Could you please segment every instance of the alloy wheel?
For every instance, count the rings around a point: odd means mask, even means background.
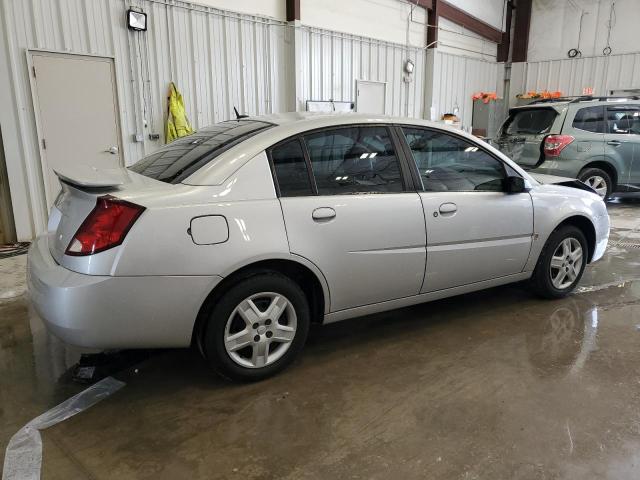
[[[583,264],[583,250],[579,241],[575,238],[571,237],[567,237],[557,247],[551,259],[550,266],[550,275],[553,286],[558,290],[562,290],[571,286],[576,279],[580,274]]]
[[[586,184],[595,190],[598,195],[602,198],[605,198],[607,191],[607,185],[606,180],[602,177],[598,175],[594,175],[587,178],[584,182]]]
[[[289,348],[296,335],[297,319],[295,309],[290,301],[283,295],[272,292],[261,292],[248,297],[238,304],[229,317],[226,324],[224,338],[224,345],[227,353],[234,362],[244,367],[251,368],[262,368],[275,362],[282,357]]]

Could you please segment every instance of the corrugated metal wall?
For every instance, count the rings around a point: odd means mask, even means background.
[[[543,90],[560,91],[565,95],[581,95],[584,87],[593,87],[596,95],[607,95],[609,90],[617,89],[640,88],[640,54],[617,55],[544,61],[514,64],[511,89],[513,95],[533,90],[539,91]]]
[[[35,49],[113,57],[115,62],[125,165],[129,165],[163,144],[168,83],[173,80],[184,95],[187,112],[195,128],[232,117],[234,105],[243,113],[262,114],[286,110],[287,87],[282,81],[286,64],[285,23],[265,18],[239,14],[174,0],[0,0],[4,23],[0,29],[7,47],[7,60],[13,104],[4,108],[15,108],[13,117],[19,125],[6,128],[5,142],[17,142],[16,148],[7,148],[7,154],[18,152],[7,160],[10,177],[23,183],[11,187],[26,191],[13,196],[17,200],[16,219],[20,238],[27,238],[44,229],[46,222],[46,207],[42,190],[42,177],[28,73],[26,50]],[[125,26],[125,13],[130,5],[138,6],[148,13],[148,32],[131,32]],[[22,217],[28,209],[32,232],[27,232]],[[161,140],[149,140],[150,133],[160,133]],[[136,143],[135,134],[143,135],[144,141]]]
[[[6,86],[0,94],[5,111],[0,112],[18,237],[26,240],[45,229],[47,217],[26,53],[34,49],[111,57],[115,59],[124,160],[127,166],[163,144],[168,83],[173,80],[184,95],[187,112],[195,128],[233,117],[234,105],[243,113],[256,114],[287,111],[297,99],[355,101],[355,87],[357,79],[387,82],[387,113],[396,116],[425,117],[425,91],[433,72],[427,72],[427,52],[423,49],[304,26],[298,27],[297,70],[302,78],[297,79],[298,93],[293,78],[292,30],[284,22],[256,16],[239,14],[177,0],[0,0],[0,81]],[[439,114],[459,106],[466,125],[471,121],[471,95],[475,90],[496,90],[497,64],[438,52],[435,65],[434,106]],[[125,12],[131,5],[142,8],[148,15],[148,32],[130,32],[125,25]],[[403,66],[408,57],[416,63],[410,82],[404,80]],[[161,134],[160,140],[150,140],[151,133]]]
[[[435,51],[434,63],[433,107],[435,111],[436,118],[440,118],[443,113],[452,113],[455,107],[459,107],[459,115],[465,128],[470,129],[472,117],[473,94],[480,91],[489,92],[497,92],[503,87],[497,83],[503,79],[499,73],[503,67],[500,63],[492,62]]]
[[[424,108],[425,50],[367,38],[308,27],[302,27],[302,74],[303,96],[304,100],[339,101],[356,101],[355,93],[356,80],[378,81],[387,83],[386,98],[386,114],[398,116],[422,117]],[[404,82],[403,77],[404,62],[409,58],[415,62],[415,68],[411,82]]]

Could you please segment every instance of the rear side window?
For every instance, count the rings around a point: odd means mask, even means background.
[[[312,195],[313,193],[311,182],[300,140],[295,139],[274,147],[271,151],[271,156],[280,193],[284,197]]]
[[[608,133],[615,134],[640,134],[640,106],[636,105],[631,106],[609,107],[607,109],[607,119]]]
[[[246,119],[222,122],[201,130],[189,136],[178,139],[139,161],[129,168],[134,172],[154,179],[173,184],[179,183],[186,178],[207,164],[214,161],[216,157],[228,149],[261,131],[274,126],[269,123]]]
[[[588,107],[579,109],[576,113],[571,127],[578,129],[595,133],[605,133],[604,110],[604,106],[597,106],[595,107]]]
[[[543,134],[549,132],[558,113],[554,109],[548,108],[530,108],[513,111],[507,120],[503,129],[503,133],[508,135],[539,134]]]
[[[305,136],[313,173],[319,195],[333,195],[372,192],[370,193],[383,193],[400,192],[404,190],[399,162],[388,129],[383,126],[370,127],[349,127],[323,131]]]

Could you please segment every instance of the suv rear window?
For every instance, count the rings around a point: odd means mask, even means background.
[[[130,167],[133,172],[167,183],[175,184],[180,182],[233,146],[262,131],[273,126],[273,124],[249,119],[232,120],[219,123],[188,136],[178,139],[155,152],[145,157]]]
[[[554,109],[548,108],[530,108],[513,111],[505,123],[503,130],[503,134],[511,135],[534,134],[538,134],[547,133],[550,129],[558,113]]]

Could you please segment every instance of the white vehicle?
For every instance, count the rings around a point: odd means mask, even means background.
[[[546,178],[558,184],[541,184],[497,150],[467,134],[422,120],[352,115],[313,115],[296,113],[225,121],[172,143],[125,170],[58,172],[63,189],[51,211],[48,233],[37,238],[29,253],[29,286],[33,303],[50,330],[64,341],[81,346],[106,349],[197,346],[220,374],[236,379],[262,379],[286,367],[302,349],[311,322],[327,323],[529,279],[535,291],[553,299],[569,294],[579,281],[586,264],[602,258],[609,236],[609,219],[603,200],[587,186],[574,180]]]

